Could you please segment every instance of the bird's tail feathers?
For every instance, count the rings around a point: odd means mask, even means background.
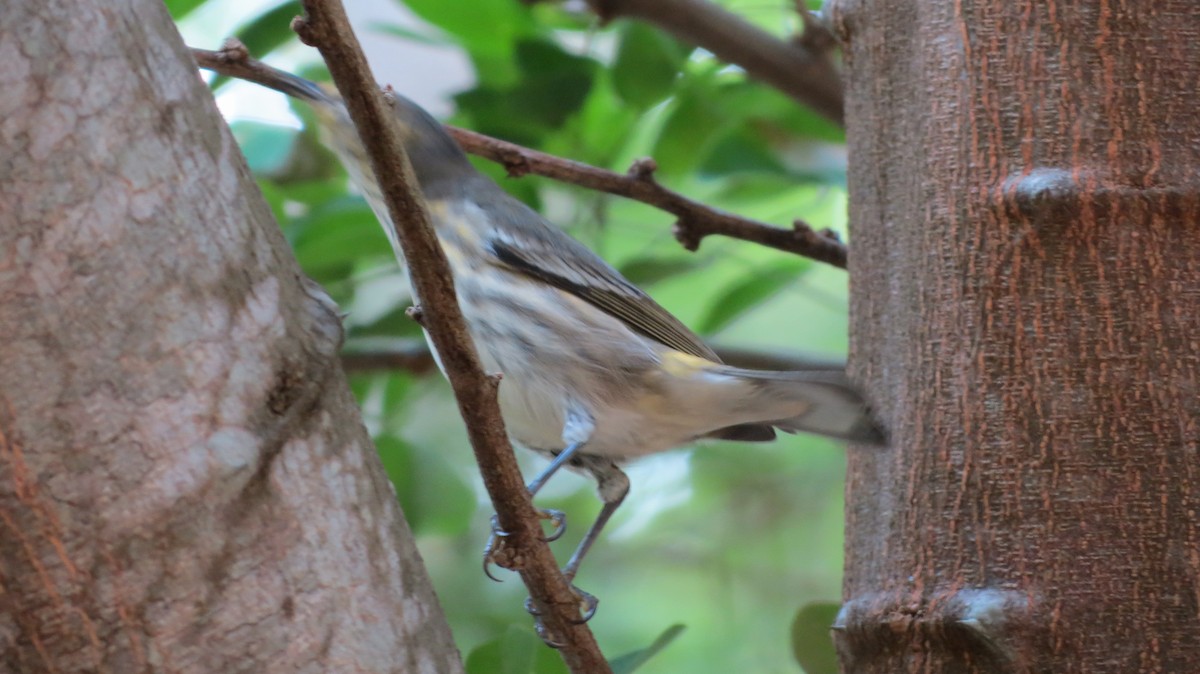
[[[849,441],[879,445],[886,444],[886,436],[882,427],[875,419],[859,389],[840,371],[763,371],[721,366],[717,371],[750,384],[755,395],[752,404],[761,404],[763,408],[770,410],[777,408],[781,413],[791,415],[781,418],[764,420],[764,423],[788,433],[807,432]]]

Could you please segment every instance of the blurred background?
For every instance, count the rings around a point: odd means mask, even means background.
[[[654,157],[662,184],[710,205],[784,227],[796,218],[845,233],[845,153],[840,130],[767,86],[747,80],[742,72],[642,24],[620,21],[601,28],[582,2],[526,6],[517,0],[349,0],[345,3],[377,77],[446,121],[565,157],[623,172],[637,157]],[[787,436],[767,445],[715,443],[640,460],[628,466],[633,491],[582,568],[577,584],[601,599],[591,626],[610,658],[644,649],[663,636],[675,637],[638,672],[802,672],[836,672],[826,634],[841,591],[843,449],[829,440]],[[748,243],[709,237],[695,254],[684,250],[671,236],[672,217],[646,206],[533,177],[506,179],[501,168],[475,160],[507,189],[586,243],[713,344],[795,356],[843,357],[846,343],[846,274],[840,270]],[[448,387],[438,372],[377,368],[352,373],[353,386],[471,673],[564,672],[556,654],[538,643],[522,606],[526,592],[516,575],[500,570],[504,583],[489,582],[479,564],[491,512]],[[309,111],[268,90],[210,77],[216,96],[301,264],[347,312],[348,353],[409,352],[423,348],[418,327],[402,313],[411,304],[406,283],[370,211],[306,121]],[[228,36],[238,36],[258,59],[316,79],[327,79],[318,54],[296,41],[288,26],[300,3],[275,0],[166,0],[190,46],[214,49]],[[600,507],[590,482],[562,473],[543,490],[536,503],[566,511],[571,527],[554,548],[564,561]],[[731,10],[780,37],[794,36],[803,27],[792,0],[721,0]],[[542,460],[520,453],[527,476],[540,468]]]

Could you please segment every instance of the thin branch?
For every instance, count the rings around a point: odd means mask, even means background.
[[[579,162],[562,158],[464,129],[447,126],[448,130],[465,151],[502,164],[511,176],[517,177],[532,174],[640,201],[677,216],[674,235],[687,250],[696,250],[705,236],[718,235],[744,240],[820,261],[845,269],[847,262],[847,248],[830,229],[817,231],[801,220],[794,220],[792,229],[785,229],[725,212],[690,199],[661,185],[653,178],[654,162],[648,159],[637,161],[627,174],[617,173]],[[225,75],[254,82],[271,82],[270,67],[241,53],[232,59],[227,51],[216,52],[191,49],[200,66]]]
[[[704,0],[587,0],[588,5],[604,22],[621,17],[635,18],[652,24],[683,41],[708,50],[725,62],[741,67],[752,77],[768,84],[843,126],[843,91],[840,74],[826,51],[819,50],[805,40],[789,42],[781,40],[712,2]]]
[[[591,632],[580,618],[579,603],[543,538],[543,531],[506,435],[497,400],[498,377],[489,377],[482,369],[457,302],[449,265],[439,244],[404,150],[398,123],[375,82],[339,0],[303,0],[306,16],[292,23],[302,41],[320,50],[369,156],[407,261],[415,295],[422,299],[421,320],[435,346],[453,390],[488,491],[497,513],[499,524],[508,535],[505,540],[518,571],[529,590],[540,619],[561,648],[562,657],[573,673],[612,673]]]
[[[424,341],[415,339],[402,344],[376,348],[357,347],[351,344],[341,353],[341,363],[344,371],[348,374],[353,374],[386,371],[403,371],[418,375],[430,374],[435,370],[436,364],[428,347]]]
[[[675,238],[688,250],[697,250],[703,238],[709,235],[720,235],[756,243],[813,259],[844,269],[847,263],[847,248],[832,230],[817,231],[801,220],[795,220],[790,230],[734,215],[692,200],[663,186],[654,179],[655,162],[651,159],[637,160],[625,175],[541,152],[471,131],[454,127],[447,127],[458,143],[467,151],[504,165],[510,176],[519,177],[530,173],[643,202],[675,215],[678,219],[674,229]]]

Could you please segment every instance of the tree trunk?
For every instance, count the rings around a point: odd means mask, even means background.
[[[0,14],[0,475],[0,670],[8,672],[457,672],[462,666],[406,525],[361,422],[337,360],[341,331],[338,309],[297,267],[161,3],[153,0],[10,0]]]
[[[853,451],[848,461],[846,602],[834,631],[846,672],[1200,672],[1200,415],[1200,163],[1200,120],[1196,95],[1200,72],[1200,10],[1194,0],[955,0],[839,0],[832,17],[847,46],[853,297],[853,368],[879,403],[894,440],[888,451]]]

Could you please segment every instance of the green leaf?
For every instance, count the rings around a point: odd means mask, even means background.
[[[501,646],[501,674],[527,674],[532,670],[535,660],[536,650],[540,645],[535,636],[526,629],[511,624],[506,631]]]
[[[762,138],[747,127],[739,127],[716,142],[711,152],[699,168],[701,173],[716,177],[737,173],[753,172],[758,173],[784,173],[784,167]]]
[[[175,21],[179,21],[192,11],[204,3],[206,0],[166,0],[166,5],[172,17]]]
[[[623,27],[612,69],[614,87],[621,98],[631,105],[641,108],[646,108],[664,99],[671,93],[672,87],[689,51],[676,41],[660,31],[638,22],[628,22]]]
[[[608,166],[614,157],[621,153],[626,144],[634,140],[632,131],[641,116],[618,97],[611,82],[612,71],[602,69],[597,75],[597,79],[579,113],[571,122],[571,133],[563,135],[567,138],[560,137],[563,147],[546,149],[554,153],[568,154],[579,160],[602,166]]]
[[[686,256],[641,256],[627,261],[619,266],[619,272],[635,285],[648,286],[657,282],[694,269],[699,264],[699,259],[694,255]]]
[[[452,35],[461,46],[473,55],[500,59],[511,53],[511,45],[520,36],[535,34],[538,28],[531,18],[528,11],[521,3],[510,0],[473,0],[468,7],[461,4],[444,0],[405,0],[404,4],[422,19]]]
[[[311,215],[317,210],[339,202],[344,202],[362,201],[354,195],[348,193],[348,188],[343,175],[319,180],[277,183],[284,192],[288,200],[307,207],[307,214]],[[300,225],[304,224],[303,218],[298,218],[295,224]],[[272,175],[272,181],[277,179]]]
[[[569,670],[556,650],[539,645],[535,655],[536,660],[533,672],[533,674],[570,674]]]
[[[830,629],[836,618],[840,607],[836,602],[812,602],[801,608],[797,613],[791,628],[792,646],[795,658],[806,674],[838,674],[839,670],[837,653],[830,635]]]
[[[261,192],[272,211],[274,217],[277,223],[284,222],[286,217],[284,206],[286,199],[285,192],[278,186],[270,180],[260,179],[257,182]]]
[[[343,196],[315,207],[309,214],[293,221],[294,232],[293,245],[296,256],[303,268],[311,275],[346,273],[364,256],[371,253],[384,253],[390,250],[389,244],[373,213],[360,196]],[[324,277],[314,280],[324,281]]]
[[[237,31],[237,36],[256,58],[260,58],[294,38],[294,33],[291,29],[292,18],[305,14],[302,5],[296,0],[289,0],[257,17]]]
[[[797,259],[785,261],[759,271],[729,286],[715,301],[699,324],[698,332],[703,335],[710,335],[722,329],[744,314],[762,303],[796,280],[798,276],[811,266],[807,261]]]
[[[509,624],[503,637],[486,642],[475,648],[466,658],[465,667],[467,674],[570,674],[557,652],[544,646],[527,627]]]
[[[500,665],[502,658],[502,639],[497,638],[479,645],[468,654],[464,663],[466,674],[497,674],[500,670]]]
[[[595,80],[598,65],[594,60],[569,54],[553,42],[540,39],[518,41],[516,48],[516,62],[522,78],[510,88],[484,84],[454,97],[461,111],[470,117],[471,127],[482,133],[498,136],[522,144],[537,146],[548,131],[559,128],[582,106]]]
[[[288,158],[297,134],[296,130],[272,124],[250,121],[239,120],[230,125],[231,130],[246,159],[251,170],[257,173],[271,173],[283,167]]]
[[[728,126],[726,118],[710,98],[714,93],[701,89],[678,94],[673,108],[664,124],[652,154],[656,161],[659,175],[679,175],[691,173],[706,157],[723,131]]]
[[[439,453],[420,450],[391,435],[384,434],[374,439],[385,470],[395,486],[406,520],[416,534],[459,535],[467,532],[477,501],[473,492]]]
[[[843,129],[804,106],[798,105],[789,97],[777,91],[754,82],[738,80],[721,82],[714,93],[712,104],[721,110],[722,115],[741,122],[752,121],[762,127],[773,127],[783,134],[795,138],[806,138],[831,142],[844,142],[845,138]]]
[[[379,22],[373,22],[367,26],[371,32],[393,36],[411,42],[434,46],[444,46],[450,42],[446,38],[433,35],[426,31],[412,29],[398,24]]]
[[[685,630],[685,626],[681,624],[675,624],[668,628],[648,647],[619,656],[610,661],[610,665],[614,674],[630,674],[639,668],[664,649]]]

